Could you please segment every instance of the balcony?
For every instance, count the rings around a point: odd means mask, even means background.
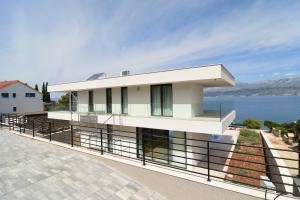
[[[151,110],[151,104],[128,104],[127,109],[122,113],[121,104],[112,104],[112,113],[106,113],[106,104],[96,104],[92,107],[89,108],[88,104],[79,104],[71,110],[69,105],[57,105],[49,107],[48,117],[50,118],[84,122],[119,125],[139,127],[163,129],[172,130],[193,132],[215,134],[222,134],[233,121],[235,117],[235,112],[232,105],[225,103],[221,104],[217,102],[203,102],[199,104],[173,104],[173,108],[167,112],[172,116],[153,116],[153,110]]]

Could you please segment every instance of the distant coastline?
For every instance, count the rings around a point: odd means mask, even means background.
[[[205,96],[213,97],[224,96],[279,96],[300,96],[300,78],[291,78],[287,79],[284,79],[264,81],[263,82],[247,83],[239,83],[234,87],[224,88],[209,88],[204,91]]]

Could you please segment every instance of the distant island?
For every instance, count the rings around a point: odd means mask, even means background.
[[[285,78],[287,79],[271,80],[252,83],[237,83],[235,87],[229,88],[208,88],[203,92],[205,92],[205,96],[211,97],[222,96],[273,96],[283,96],[294,95],[299,96],[300,94],[300,78]]]

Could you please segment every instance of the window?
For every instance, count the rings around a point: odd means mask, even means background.
[[[25,93],[25,97],[30,97],[31,98],[35,97],[35,93]]]
[[[89,92],[89,99],[88,100],[89,104],[88,111],[90,112],[94,112],[94,94],[92,90],[90,91]]]
[[[122,87],[121,90],[121,108],[122,114],[128,114],[128,91],[127,87]]]
[[[106,91],[106,112],[108,113],[112,113],[112,90],[111,88],[107,88]]]
[[[1,93],[2,98],[9,98],[9,93]]]
[[[16,98],[16,93],[11,94],[13,95],[13,98]]]
[[[71,95],[71,111],[73,112],[77,112],[77,108],[78,96],[77,92],[73,91],[70,95]]]
[[[17,112],[17,107],[13,107],[13,112]]]
[[[157,85],[151,86],[151,115],[156,116],[167,116],[171,117],[173,114],[173,101],[172,90],[172,86],[171,84],[168,84],[164,85]]]

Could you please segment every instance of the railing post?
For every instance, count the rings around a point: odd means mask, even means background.
[[[71,125],[71,147],[73,147],[73,125]]]
[[[210,145],[208,140],[207,142],[207,171],[208,169],[207,174],[208,174],[207,181],[211,181],[210,178]]]
[[[145,140],[142,134],[142,148],[143,158],[142,156],[143,162],[144,167],[146,165],[145,156]]]
[[[33,119],[32,122],[32,136],[35,137],[35,124]]]
[[[101,155],[103,155],[103,130],[101,127],[100,132],[101,146]]]
[[[52,141],[51,130],[51,122],[49,122],[49,141]]]

